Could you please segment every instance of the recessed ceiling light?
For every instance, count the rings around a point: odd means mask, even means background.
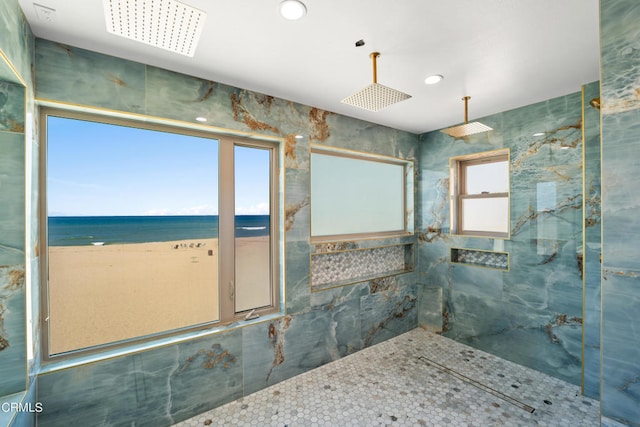
[[[199,122],[206,122],[207,120],[207,118],[205,117],[199,116],[201,117],[196,117],[196,119],[195,120]]]
[[[435,75],[431,75],[425,78],[425,84],[432,85],[432,84],[436,84],[443,80],[443,76],[442,75],[434,74]]]
[[[301,2],[297,0],[285,0],[280,3],[280,13],[285,19],[292,20],[297,20],[303,17],[306,13],[306,6]]]
[[[542,132],[537,132],[539,133],[534,133],[533,135],[534,137],[541,136],[542,136],[546,133]]]

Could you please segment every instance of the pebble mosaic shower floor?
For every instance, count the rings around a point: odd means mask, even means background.
[[[414,330],[282,382],[177,424],[178,427],[215,426],[439,426],[599,426],[599,402],[580,395],[579,387],[420,329]]]

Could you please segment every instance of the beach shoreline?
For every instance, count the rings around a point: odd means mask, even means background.
[[[51,355],[60,353],[215,321],[219,317],[218,284],[218,238],[141,243],[95,244],[80,246],[49,246],[49,347]],[[241,281],[247,284],[244,293],[249,297],[254,293],[251,288],[252,284],[259,283],[269,276],[269,236],[237,238],[235,267]]]

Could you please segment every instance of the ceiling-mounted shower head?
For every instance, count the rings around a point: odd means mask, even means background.
[[[377,52],[372,52],[370,56],[373,62],[373,83],[358,91],[341,101],[346,104],[354,106],[375,112],[401,101],[411,98],[411,95],[402,92],[377,83],[377,59],[381,54]]]
[[[481,123],[477,122],[468,123],[468,101],[470,98],[470,96],[466,96],[461,99],[464,101],[465,108],[464,117],[464,124],[448,128],[441,130],[441,132],[445,133],[455,138],[460,138],[475,134],[492,130],[492,128]]]
[[[103,0],[107,31],[113,34],[190,57],[194,56],[199,39],[204,27],[207,13],[175,0]]]

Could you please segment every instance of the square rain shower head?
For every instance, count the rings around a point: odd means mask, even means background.
[[[193,57],[206,19],[206,13],[174,0],[103,0],[107,30],[110,33],[187,56]]]
[[[461,99],[464,101],[464,124],[448,128],[442,130],[440,131],[452,137],[457,138],[461,138],[475,134],[489,131],[494,129],[490,127],[478,122],[468,123],[468,103],[471,98],[470,96],[465,96]]]
[[[373,83],[358,91],[341,101],[343,103],[361,108],[374,112],[376,112],[398,102],[411,98],[411,95],[402,92],[377,83]]]
[[[471,123],[467,123],[460,125],[448,128],[442,130],[440,131],[451,136],[455,138],[460,138],[471,135],[488,131],[493,130],[492,128],[476,121]]]

